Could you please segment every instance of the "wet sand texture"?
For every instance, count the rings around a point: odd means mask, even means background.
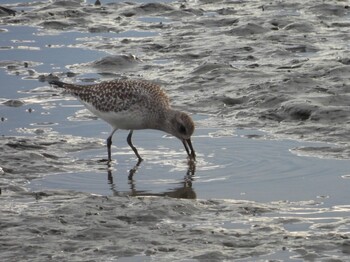
[[[57,1],[39,4],[8,5],[8,8],[18,9],[16,17],[2,10],[2,24],[41,26],[47,32],[58,33],[70,30],[95,33],[90,37],[83,38],[74,47],[105,51],[111,54],[92,62],[68,65],[75,73],[97,72],[104,78],[115,78],[123,76],[144,78],[167,84],[167,89],[172,91],[175,101],[180,106],[190,107],[192,112],[215,114],[215,118],[210,120],[213,126],[236,126],[262,128],[290,137],[338,143],[341,148],[338,157],[348,157],[349,125],[349,53],[348,49],[349,33],[349,7],[346,2],[333,1],[324,3],[317,1],[282,3],[275,1],[264,4],[257,1],[242,2],[220,1],[202,1],[187,3],[104,3],[100,6],[82,4],[78,1]],[[219,122],[216,115],[225,116]],[[20,8],[27,8],[22,13]]]
[[[116,195],[108,197],[66,190],[28,190],[28,182],[53,174],[73,172],[106,172],[106,167],[96,163],[101,151],[93,157],[95,150],[104,149],[104,140],[93,137],[105,128],[90,124],[95,118],[83,110],[74,108],[77,102],[53,90],[45,82],[54,79],[75,82],[89,82],[119,78],[145,78],[164,85],[175,106],[204,117],[197,121],[198,128],[219,128],[218,137],[223,137],[234,128],[259,128],[269,131],[271,136],[333,143],[337,145],[308,146],[292,149],[296,154],[349,159],[349,89],[350,65],[349,42],[349,3],[345,1],[216,1],[199,1],[160,3],[107,2],[57,1],[1,4],[0,13],[0,37],[13,31],[34,32],[24,41],[16,40],[16,35],[0,48],[6,59],[0,58],[1,75],[5,77],[1,84],[0,113],[0,261],[124,261],[231,261],[295,260],[316,261],[347,261],[350,253],[349,228],[349,204],[322,205],[329,196],[320,194],[317,200],[260,202],[240,200],[174,199],[173,195],[152,197]],[[210,157],[199,154],[196,176],[200,177],[200,167]],[[186,170],[186,163],[173,160],[169,166]],[[148,152],[153,167],[159,164],[158,153],[154,156]],[[21,110],[21,123],[13,121],[15,109]],[[196,198],[194,191],[183,188],[187,198]],[[27,59],[20,56],[36,52],[40,54]],[[60,116],[62,125],[57,125],[52,115]],[[59,52],[60,56],[50,60],[52,52]],[[76,134],[82,129],[89,138]],[[112,168],[125,168],[125,162],[119,161],[123,164]],[[169,150],[175,159],[177,151]],[[127,159],[126,166],[133,166]],[[41,27],[39,31],[30,27]],[[74,136],[74,128],[79,130]]]
[[[184,261],[189,258],[198,261],[216,261],[246,259],[250,261],[266,257],[287,260],[292,254],[295,259],[329,261],[332,257],[338,261],[346,261],[349,251],[348,233],[342,232],[342,228],[347,227],[350,219],[335,217],[343,211],[348,211],[347,207],[325,210],[333,222],[325,224],[314,216],[318,209],[314,203],[281,203],[262,204],[246,201],[203,200],[193,201],[168,198],[146,198],[106,197],[70,192],[48,191],[31,195],[31,200],[24,196],[10,199],[3,198],[1,208],[1,235],[0,244],[3,261],[27,260],[40,261],[103,261],[135,256],[133,261],[149,261],[152,257],[159,261]],[[293,231],[294,226],[306,227],[311,224],[315,231],[309,233],[305,231]]]

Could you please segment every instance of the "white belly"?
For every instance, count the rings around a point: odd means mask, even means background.
[[[86,103],[84,103],[87,109],[100,118],[108,123],[114,128],[120,129],[131,130],[143,129],[145,128],[144,123],[143,112],[135,110],[131,111],[109,112],[102,112],[95,109],[96,108],[91,105]]]

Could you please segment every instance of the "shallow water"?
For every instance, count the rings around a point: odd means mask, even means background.
[[[37,180],[31,181],[29,187],[36,191],[45,188],[75,190],[104,195],[164,195],[174,196],[178,193],[184,193],[184,197],[191,198],[195,196],[200,199],[243,199],[261,202],[314,200],[328,207],[338,204],[348,204],[348,195],[350,162],[344,160],[326,159],[299,156],[292,153],[290,149],[308,145],[304,143],[287,140],[269,140],[260,135],[253,139],[245,137],[254,135],[258,132],[250,131],[238,131],[232,136],[220,136],[219,130],[198,129],[193,139],[198,153],[196,166],[187,165],[184,153],[180,144],[176,139],[163,139],[160,132],[135,132],[134,144],[140,148],[140,153],[145,159],[134,176],[132,182],[128,180],[129,171],[136,162],[134,155],[125,142],[126,132],[118,132],[115,139],[117,147],[113,149],[115,162],[109,170],[99,165],[102,170],[90,172],[85,171],[79,172],[53,174]],[[100,149],[89,152],[80,152],[73,155],[76,162],[105,157],[106,148],[102,145]],[[186,182],[189,178],[192,182],[192,187],[188,188]],[[324,146],[321,144],[311,144],[315,146]]]
[[[349,185],[350,181],[348,96],[349,66],[349,8],[341,2],[320,4],[316,1],[287,4],[275,1],[263,6],[258,2],[167,2],[163,4],[150,4],[103,1],[101,7],[93,6],[94,1],[42,2],[20,1],[5,6],[18,10],[16,17],[0,13],[0,136],[0,165],[1,213],[0,250],[5,261],[21,260],[100,261],[221,261],[225,260],[246,261],[287,260],[298,261],[346,261],[349,253]],[[180,142],[157,131],[140,131],[133,134],[134,142],[145,160],[137,169],[130,181],[129,176],[136,162],[133,153],[127,145],[125,131],[116,132],[112,151],[114,161],[110,167],[98,161],[106,157],[105,139],[110,127],[91,115],[74,99],[49,86],[46,81],[54,76],[70,82],[92,82],[122,77],[143,78],[163,84],[176,107],[191,112],[197,127],[193,140],[198,156],[196,163],[189,163]]]

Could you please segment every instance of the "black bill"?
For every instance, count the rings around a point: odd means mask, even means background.
[[[188,156],[194,160],[195,160],[196,154],[195,156],[195,152],[194,150],[190,139],[184,140],[186,139],[182,140],[183,144],[188,155]],[[191,153],[190,151],[191,149]]]

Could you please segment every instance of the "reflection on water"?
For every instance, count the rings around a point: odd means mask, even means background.
[[[282,201],[316,201],[327,207],[337,205],[348,205],[348,193],[349,179],[344,178],[349,174],[350,162],[338,160],[301,157],[292,153],[290,149],[306,145],[295,141],[281,140],[267,140],[261,133],[258,137],[256,131],[236,131],[236,136],[211,137],[213,129],[198,128],[193,138],[193,142],[198,152],[196,163],[188,163],[185,155],[177,140],[169,137],[162,137],[162,133],[149,130],[137,132],[135,143],[146,160],[140,164],[136,164],[134,156],[124,139],[123,130],[114,139],[113,162],[109,167],[97,160],[105,157],[105,125],[98,121],[92,120],[81,122],[64,131],[78,135],[79,132],[89,132],[90,140],[96,142],[84,144],[87,138],[78,139],[78,136],[67,136],[57,139],[57,133],[51,134],[53,140],[58,141],[54,147],[47,145],[47,136],[41,140],[28,143],[41,146],[44,155],[60,148],[67,153],[64,159],[69,158],[69,162],[55,164],[57,171],[39,179],[32,180],[30,186],[31,190],[58,189],[65,189],[102,195],[139,195],[185,197],[190,197],[195,194],[197,199],[241,199],[261,202]],[[33,168],[40,164],[35,162]],[[101,140],[95,137],[98,133]],[[76,151],[72,151],[73,144]],[[56,154],[62,155],[63,151]],[[59,125],[53,128],[59,129]],[[108,178],[106,182],[106,173]]]
[[[131,169],[130,169],[128,177],[130,188],[130,192],[126,192],[128,193],[118,191],[115,183],[113,177],[112,170],[109,163],[107,170],[108,184],[109,184],[114,196],[128,195],[131,196],[165,196],[173,198],[196,199],[196,194],[192,186],[192,182],[193,182],[196,169],[196,162],[192,160],[188,160],[188,168],[184,177],[182,181],[178,182],[178,186],[174,188],[164,192],[160,193],[155,193],[149,192],[142,190],[137,190],[137,183],[134,179],[134,176],[139,168],[142,161],[138,161],[136,165]]]

